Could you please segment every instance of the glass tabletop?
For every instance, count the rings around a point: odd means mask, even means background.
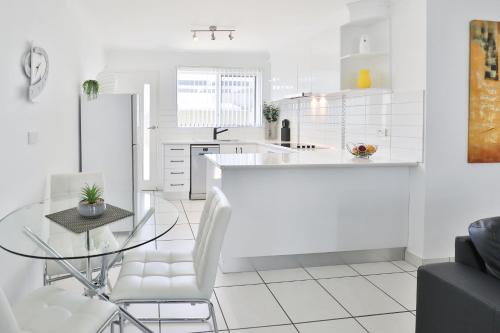
[[[173,228],[177,221],[179,216],[177,208],[171,203],[152,192],[122,193],[112,193],[106,192],[106,202],[115,206],[132,211],[134,215],[106,225],[81,233],[74,233],[44,216],[46,215],[77,206],[80,198],[76,197],[60,197],[24,206],[14,211],[0,220],[0,247],[11,253],[32,258],[45,259],[79,259],[103,256],[132,249],[153,241],[160,238]],[[42,249],[33,238],[40,240],[58,253],[60,257],[58,258]]]

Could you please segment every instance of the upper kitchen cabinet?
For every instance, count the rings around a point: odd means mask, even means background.
[[[305,40],[292,43],[271,52],[271,99],[275,101],[285,98],[299,96],[303,94],[326,94],[340,90],[340,68],[338,60],[340,55],[339,36],[339,26],[336,25]]]
[[[360,1],[352,1],[347,5],[349,10],[350,17],[349,22],[340,27],[341,51],[340,63],[341,73],[341,90],[357,89],[357,79],[360,70],[365,69],[369,70],[372,82],[372,88],[391,88],[391,31],[389,13],[389,5],[387,1],[381,0],[362,0]]]

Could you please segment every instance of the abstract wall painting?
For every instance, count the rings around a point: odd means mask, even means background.
[[[500,22],[475,20],[470,23],[470,45],[469,110],[468,149],[468,163],[489,163],[500,162],[500,84],[498,67],[499,63],[499,56],[498,52],[499,42]]]

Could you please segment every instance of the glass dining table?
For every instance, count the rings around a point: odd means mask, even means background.
[[[46,215],[54,213],[77,206],[80,198],[75,196],[60,196],[21,207],[0,219],[0,248],[13,254],[40,260],[47,260],[47,263],[59,265],[64,271],[78,280],[86,289],[86,294],[90,297],[98,297],[103,300],[110,301],[106,291],[109,269],[120,261],[123,252],[149,244],[162,237],[174,227],[177,222],[179,216],[177,208],[171,203],[157,196],[154,192],[118,193],[105,192],[106,203],[132,211],[133,215],[97,228],[80,233],[76,233],[49,219]],[[149,329],[140,322],[123,307],[119,307],[121,315],[144,333],[151,333]],[[83,261],[85,270],[76,264]]]

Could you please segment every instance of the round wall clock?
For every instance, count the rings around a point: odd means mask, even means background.
[[[49,64],[48,55],[46,51],[42,48],[33,46],[26,54],[24,60],[24,69],[25,73],[30,80],[30,83],[28,93],[28,97],[30,101],[34,101],[41,93],[45,87],[47,81],[49,69]]]

